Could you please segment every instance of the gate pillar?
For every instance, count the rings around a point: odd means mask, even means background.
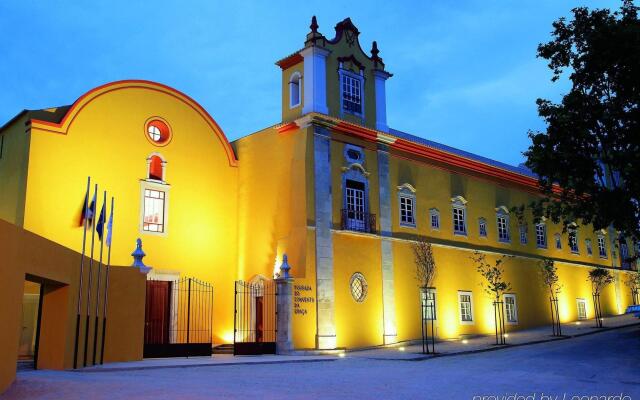
[[[280,276],[276,279],[277,291],[277,306],[276,325],[277,329],[276,336],[276,348],[277,354],[286,354],[293,351],[293,335],[292,328],[293,306],[293,279],[289,274],[290,267],[287,261],[287,256],[285,253],[280,270]]]

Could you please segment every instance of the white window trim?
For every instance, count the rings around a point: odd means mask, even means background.
[[[554,234],[554,246],[556,250],[561,251],[562,249],[562,235],[558,233]],[[560,247],[558,247],[558,242],[560,245]]]
[[[439,210],[435,208],[431,208],[429,211],[429,225],[431,230],[438,231],[440,230],[441,223],[440,214]],[[433,217],[436,216],[438,222],[438,226],[436,227],[433,226]]]
[[[398,206],[399,226],[405,227],[416,228],[416,195],[405,192],[400,192],[398,195]],[[402,222],[402,210],[401,199],[403,198],[412,200],[412,211],[413,223],[407,222]]]
[[[594,254],[593,249],[593,242],[591,238],[586,238],[585,241],[585,252],[587,256],[593,257]],[[588,250],[591,249],[591,251]]]
[[[518,311],[517,299],[515,294],[511,293],[512,294],[505,294],[503,295],[503,299],[505,306],[505,321],[507,325],[517,325],[519,320]],[[513,298],[515,315],[515,321],[509,321],[506,306],[506,299],[509,298]]]
[[[509,209],[505,206],[500,206],[495,209],[496,213],[496,225],[497,239],[499,243],[511,243],[511,239],[510,220]],[[504,217],[505,222],[506,234],[507,238],[505,239],[500,238],[500,226],[499,219]]]
[[[577,227],[571,227],[573,228],[569,228],[568,237],[568,243],[569,249],[572,254],[579,255],[580,253],[579,244],[578,231]],[[571,245],[571,236],[572,232],[575,236],[575,241],[576,249],[574,250]]]
[[[466,205],[468,202],[464,197],[460,196],[455,197],[451,198],[452,206],[451,214],[452,218],[452,228],[454,236],[464,237],[468,237],[468,225],[467,220]],[[455,226],[454,209],[461,209],[463,212],[463,220],[464,232],[456,231]]]
[[[168,218],[169,200],[169,193],[170,185],[153,180],[147,179],[142,179],[140,182],[140,198],[139,221],[139,233],[146,235],[153,235],[166,237],[168,233],[169,222]],[[163,228],[163,232],[144,231],[144,219],[145,197],[145,190],[147,189],[161,191],[165,193],[164,203]]]
[[[416,189],[409,183],[404,183],[397,187],[398,193],[397,201],[398,199],[398,218],[399,226],[403,227],[416,228],[417,226],[417,208]],[[412,211],[413,215],[413,223],[402,222],[401,198],[411,198],[413,207]]]
[[[422,297],[423,293],[429,292],[434,294],[435,304],[434,311],[435,317],[433,320],[435,325],[436,324],[437,325],[438,316],[437,309],[438,300],[437,293],[437,289],[433,287],[429,287],[425,289],[427,290],[422,289],[420,292],[421,300],[422,303]],[[426,319],[425,317],[425,320],[431,321],[431,319]],[[426,308],[425,311],[426,313]]]
[[[352,78],[360,81],[360,96],[362,112],[361,113],[349,112],[345,112],[348,114],[353,115],[359,117],[364,120],[365,116],[365,79],[363,75],[363,70],[358,74],[343,68],[342,63],[341,62],[338,70],[339,76],[339,86],[340,108],[340,114],[342,117],[345,113],[344,106],[343,101],[343,76],[348,76]]]
[[[598,235],[596,240],[598,247],[598,254],[601,259],[607,259],[608,257],[607,245],[605,236],[603,235]],[[600,249],[600,240],[602,240],[604,252],[604,255],[601,254]]]
[[[289,85],[289,105],[290,109],[296,108],[302,105],[302,76],[299,71],[295,71],[290,77],[288,85]],[[295,105],[293,102],[293,95],[292,86],[294,78],[298,78],[298,101]]]
[[[528,243],[528,226],[525,222],[525,224],[520,224],[518,227],[520,244],[523,245],[527,245]]]
[[[478,220],[478,234],[479,238],[487,239],[488,237],[488,228],[486,218],[482,217],[481,216]],[[482,234],[481,226],[484,225],[484,234]]]
[[[541,221],[541,223],[536,224],[536,229],[535,233],[536,237],[536,248],[541,249],[547,249],[548,247],[548,242],[547,227],[545,223]],[[542,226],[543,231],[544,245],[540,245],[538,242],[538,226]]]
[[[473,293],[470,291],[460,291],[459,289],[458,294],[458,305],[459,323],[462,325],[474,325],[475,323],[475,314],[473,297]],[[461,299],[461,295],[469,295],[470,297],[471,321],[463,321],[462,317],[461,304],[462,304]]]
[[[588,306],[586,299],[582,298],[577,298],[576,301],[577,312],[578,320],[584,320],[588,319],[588,310],[587,306]],[[580,309],[579,304],[583,302],[585,311],[585,316],[583,317],[580,316]]]

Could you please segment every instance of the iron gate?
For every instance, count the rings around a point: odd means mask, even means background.
[[[235,281],[234,326],[234,355],[276,354],[277,288],[275,282],[263,280],[255,283],[240,281]]]
[[[174,281],[148,280],[146,284],[146,296],[144,346],[143,357],[148,358],[169,357],[210,356],[212,352],[213,288],[211,284],[192,278],[185,278]]]

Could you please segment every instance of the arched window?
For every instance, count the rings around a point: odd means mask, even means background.
[[[149,158],[148,179],[163,181],[164,179],[164,166],[163,168],[164,161],[157,155],[153,155]]]
[[[466,207],[467,201],[464,197],[460,196],[456,196],[451,199],[452,205],[452,213],[453,227],[454,235],[460,235],[465,236],[467,235],[466,212]]]
[[[509,209],[505,206],[501,206],[496,208],[496,215],[498,234],[498,241],[505,243],[510,243],[510,226]]]
[[[291,77],[289,83],[289,90],[290,108],[296,107],[300,105],[301,95],[301,76],[299,72],[295,72]]]

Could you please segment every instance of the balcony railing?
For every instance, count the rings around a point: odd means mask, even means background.
[[[341,226],[343,230],[347,230],[370,233],[376,233],[376,215],[374,214],[347,209],[341,209]]]

